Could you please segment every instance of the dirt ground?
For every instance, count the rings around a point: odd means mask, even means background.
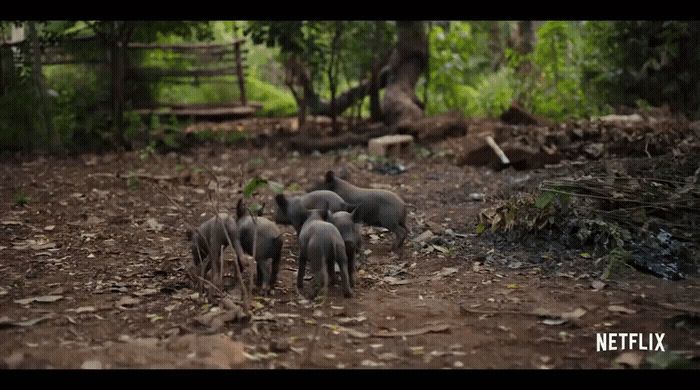
[[[361,148],[313,155],[288,154],[279,150],[208,146],[182,154],[146,154],[138,152],[64,158],[5,159],[0,166],[0,365],[9,368],[149,367],[340,368],[606,368],[638,365],[653,352],[596,352],[596,332],[664,332],[664,348],[695,359],[700,353],[700,328],[692,320],[679,327],[679,315],[696,319],[700,308],[699,280],[696,276],[675,283],[632,271],[600,284],[603,262],[556,246],[538,242],[502,243],[474,235],[475,217],[495,197],[536,185],[539,179],[577,169],[577,165],[534,171],[499,171],[453,165],[446,142],[437,146],[435,156],[403,158],[406,173],[386,176],[369,169]],[[247,323],[231,322],[211,336],[192,320],[212,308],[191,286],[184,269],[191,262],[184,224],[198,224],[212,215],[209,176],[196,167],[206,167],[218,175],[220,207],[232,210],[247,180],[257,175],[305,190],[321,177],[326,170],[346,168],[355,184],[391,189],[414,206],[407,220],[411,230],[402,261],[390,251],[391,234],[363,226],[364,249],[368,251],[360,265],[354,298],[344,299],[336,286],[325,303],[319,305],[299,298],[293,284],[298,250],[291,226],[283,227],[285,243],[279,283],[273,297],[255,297],[254,317]],[[265,187],[253,200],[267,203],[265,216],[271,215],[274,193]],[[418,243],[415,239],[428,229],[435,235],[431,245]],[[486,193],[485,201],[470,200],[470,193]],[[158,186],[178,207],[153,186]]]

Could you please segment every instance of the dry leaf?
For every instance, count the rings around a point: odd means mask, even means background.
[[[436,276],[441,277],[449,276],[458,272],[458,268],[454,267],[443,267],[442,270],[436,273]]]
[[[356,317],[345,317],[338,319],[338,323],[342,325],[357,325],[367,320],[367,318],[363,316],[358,316]]]
[[[588,312],[584,309],[582,308],[578,308],[571,312],[566,312],[561,314],[561,318],[567,320],[576,319],[580,318]]]
[[[390,285],[404,285],[408,284],[412,282],[412,280],[404,280],[389,276],[387,276],[382,279],[382,280]]]
[[[137,296],[143,296],[152,295],[158,293],[158,290],[149,288],[132,293]]]
[[[596,280],[591,283],[591,287],[596,290],[600,290],[604,288],[607,285],[603,282],[598,280]]]
[[[140,299],[129,297],[122,297],[120,300],[115,303],[115,307],[121,310],[133,310],[133,308],[127,306],[133,306],[139,303],[140,303]]]
[[[380,331],[373,334],[373,336],[378,337],[396,337],[413,336],[425,334],[430,333],[440,333],[448,330],[452,327],[447,324],[437,324],[435,325],[427,326],[425,327],[407,331],[397,331],[393,332],[385,331]]]
[[[565,324],[568,321],[565,319],[561,318],[558,318],[554,319],[546,319],[542,321],[543,324],[551,326],[556,326]]]
[[[93,312],[97,311],[95,310],[97,309],[93,306],[86,306],[84,307],[80,307],[74,310],[77,314]]]
[[[623,306],[615,305],[610,305],[609,307],[608,305],[608,310],[612,312],[616,312],[628,314],[636,314],[636,310],[630,309]]]
[[[14,302],[23,305],[25,305],[29,304],[33,302],[48,303],[55,302],[63,298],[63,296],[61,295],[46,295],[48,296],[43,296],[27,298],[24,299],[14,300]]]
[[[49,314],[35,319],[23,321],[12,321],[8,316],[3,316],[0,320],[0,328],[7,327],[15,326],[24,327],[32,326],[40,322],[53,318],[53,314]]]

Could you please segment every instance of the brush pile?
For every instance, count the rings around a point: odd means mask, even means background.
[[[537,194],[523,194],[497,202],[496,206],[482,210],[477,231],[482,232],[488,228],[492,231],[514,234],[521,239],[525,235],[534,235],[556,240],[567,246],[576,248],[591,247],[595,252],[621,254],[629,264],[640,270],[673,280],[682,278],[683,274],[697,272],[698,244],[700,240],[700,154],[690,154],[686,156],[611,160],[593,164],[583,173],[577,176],[543,181]]]
[[[485,122],[481,128],[473,126],[469,136],[465,137],[464,151],[457,158],[457,165],[488,166],[495,168],[504,167],[492,149],[484,140],[484,135],[491,135],[510,161],[510,165],[517,169],[534,169],[558,163],[563,160],[597,160],[606,158],[629,157],[651,157],[669,154],[676,156],[700,152],[700,122],[691,122],[682,118],[667,116],[655,117],[634,114],[630,115],[610,115],[598,118],[560,124],[539,124],[517,125],[500,122]]]

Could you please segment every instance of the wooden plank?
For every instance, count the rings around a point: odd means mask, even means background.
[[[133,71],[141,77],[148,78],[175,77],[207,77],[227,75],[236,75],[236,69],[233,67],[220,67],[222,68],[200,69],[181,70],[179,69],[151,68],[133,68]]]
[[[170,108],[142,109],[133,110],[134,113],[141,115],[156,115],[171,116],[173,115],[180,118],[200,118],[215,119],[238,118],[250,116],[254,114],[260,108],[257,106],[249,105],[247,106],[215,107],[205,108],[182,108],[174,109]]]
[[[211,49],[222,48],[231,49],[232,45],[236,46],[242,44],[246,40],[242,39],[229,43],[201,44],[203,43],[188,43],[166,44],[144,43],[129,43],[127,48],[140,49],[158,49],[178,51],[187,51],[201,49]]]

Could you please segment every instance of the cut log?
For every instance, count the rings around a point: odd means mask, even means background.
[[[450,137],[457,137],[465,135],[468,131],[469,125],[461,113],[455,112],[452,112],[430,117],[426,117],[412,121],[403,122],[395,128],[398,133],[413,135],[419,142],[431,142],[444,139]]]
[[[547,119],[528,112],[521,106],[517,103],[514,102],[508,110],[501,114],[500,118],[503,122],[514,125],[530,125],[551,126],[552,122]]]

